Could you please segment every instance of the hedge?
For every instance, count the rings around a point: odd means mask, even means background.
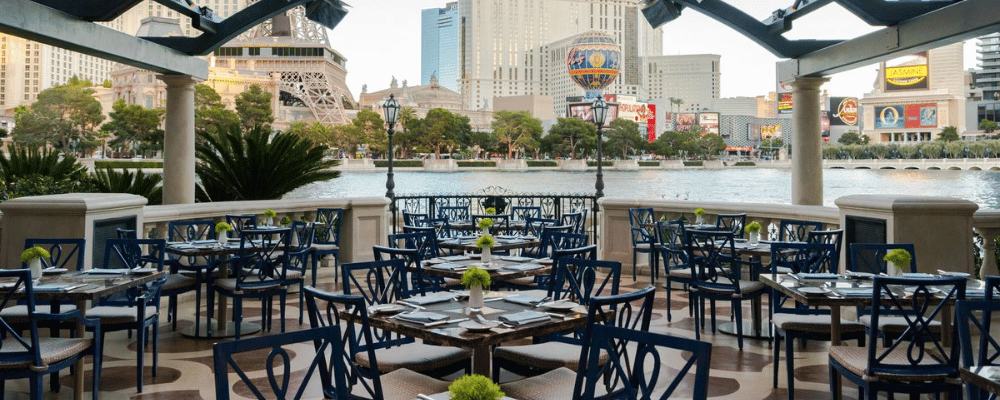
[[[496,167],[496,161],[458,161],[457,164],[458,167]]]
[[[407,168],[407,167],[422,168],[423,166],[423,160],[394,160],[393,163],[394,168],[402,167]],[[388,160],[376,160],[375,163],[376,167],[384,168],[388,167]]]
[[[658,161],[639,161],[638,164],[641,167],[656,167],[660,166],[660,162]]]
[[[527,160],[526,163],[528,167],[558,167],[558,162],[551,160]]]
[[[755,163],[751,161],[739,161],[734,164],[734,166],[755,166]]]
[[[684,166],[690,166],[694,167],[696,166],[698,167],[703,166],[703,161],[684,161]]]
[[[95,169],[102,169],[111,168],[115,169],[126,168],[163,168],[163,162],[153,161],[135,161],[115,160],[113,161],[95,161]]]
[[[613,165],[613,161],[602,161],[602,165],[608,167],[614,166]],[[587,164],[591,167],[595,167],[597,166],[597,162],[595,161],[588,161]]]

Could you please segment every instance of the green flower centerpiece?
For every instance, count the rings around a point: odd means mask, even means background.
[[[228,232],[233,231],[233,227],[229,224],[225,222],[218,222],[215,227],[215,231],[217,235],[218,242],[222,245],[225,245],[228,241]]]
[[[23,250],[20,256],[20,261],[24,264],[28,264],[28,266],[31,271],[31,277],[35,280],[40,279],[42,275],[42,259],[49,259],[51,256],[49,252],[43,248],[38,246],[36,246]]]
[[[491,278],[489,272],[473,266],[463,273],[461,281],[463,285],[469,289],[469,307],[475,310],[480,309],[484,306],[484,296],[483,289],[491,286]]]
[[[493,236],[488,234],[483,234],[476,242],[476,246],[481,249],[481,262],[485,265],[489,265],[491,258],[491,249],[495,243]]]
[[[500,387],[486,376],[474,374],[467,374],[456,380],[448,387],[451,400],[497,400],[505,396],[505,393],[501,391]]]
[[[283,216],[279,222],[280,225],[284,227],[287,227],[292,224],[292,221],[290,217],[286,216],[284,218]]]
[[[913,256],[905,249],[893,249],[884,256],[883,260],[887,262],[887,273],[891,276],[901,276],[905,267],[908,270]]]
[[[485,209],[485,213],[489,215],[495,215],[496,213],[496,209],[493,207],[489,207]]]
[[[761,226],[758,222],[754,221],[745,226],[744,230],[749,236],[749,241],[751,245],[756,246],[759,242]]]
[[[263,212],[263,214],[265,218],[265,226],[269,226],[273,225],[273,220],[277,215],[277,213],[272,209],[268,209]]]
[[[494,225],[495,222],[494,222],[492,218],[482,218],[478,223],[478,227],[483,233],[484,234],[489,234],[489,228]]]
[[[705,223],[704,218],[706,211],[702,208],[698,208],[693,211],[696,217],[695,225],[702,225]]]

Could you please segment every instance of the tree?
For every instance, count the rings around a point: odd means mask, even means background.
[[[951,142],[960,140],[960,138],[956,127],[952,126],[946,126],[948,127],[943,127],[936,140],[946,142]]]
[[[387,132],[385,123],[381,115],[371,110],[364,109],[359,111],[352,123],[360,132],[360,143],[367,143],[372,151],[383,151],[387,145]]]
[[[618,118],[611,123],[610,128],[606,133],[608,139],[606,145],[609,154],[614,153],[620,153],[623,160],[627,159],[630,152],[639,149],[643,144],[645,140],[640,132],[638,123],[630,119]]]
[[[357,126],[353,124],[347,125],[340,125],[332,127],[333,141],[333,147],[337,148],[344,151],[348,157],[353,157],[358,147],[363,141],[363,131]]]
[[[394,145],[400,149],[400,158],[407,158],[409,154],[409,150],[413,148],[418,142],[416,136],[412,135],[409,128],[413,122],[418,119],[415,110],[411,107],[403,107],[399,112],[397,119],[398,132],[396,132],[394,139]]]
[[[503,110],[494,112],[494,117],[491,127],[499,145],[504,145],[507,149],[507,158],[511,159],[515,150],[519,148],[527,150],[534,150],[538,148],[541,135],[543,130],[540,120],[531,116],[531,114],[525,111],[516,111]]]
[[[656,154],[666,157],[673,157],[679,155],[682,151],[689,152],[692,150],[686,146],[693,140],[693,136],[690,132],[666,131],[659,136],[655,142]]]
[[[195,84],[195,128],[196,132],[205,132],[210,130],[214,132],[219,127],[223,127],[238,123],[240,118],[236,113],[231,110],[225,108],[220,95],[210,86],[203,84]]]
[[[725,141],[719,135],[713,134],[707,134],[703,135],[699,135],[694,144],[697,150],[696,154],[699,154],[709,158],[722,152],[726,147]]]
[[[471,126],[467,117],[458,116],[442,108],[436,108],[429,111],[425,118],[418,121],[412,129],[420,144],[424,146],[429,150],[433,150],[436,158],[440,158],[442,147],[452,148],[461,141],[466,141],[471,132]]]
[[[307,139],[318,145],[324,145],[330,147],[335,147],[335,138],[334,130],[330,127],[318,122],[310,124],[304,121],[294,121],[286,130],[287,133],[296,135],[302,138]]]
[[[91,191],[91,181],[87,179],[86,168],[76,161],[76,157],[70,154],[63,154],[58,151],[39,151],[37,147],[16,145],[11,146],[9,157],[0,152],[0,175],[2,182],[0,197],[7,199],[25,196]]]
[[[843,134],[838,139],[838,143],[843,145],[864,144],[868,144],[870,139],[867,135],[860,135],[854,131],[850,131]]]
[[[101,127],[101,132],[116,136],[110,143],[110,146],[118,148],[124,147],[132,151],[134,155],[137,150],[145,155],[146,151],[163,149],[164,132],[160,127],[165,112],[163,108],[153,109],[147,109],[141,106],[126,104],[122,98],[113,104],[113,110],[109,115],[111,119]]]
[[[140,169],[136,169],[134,173],[123,168],[120,173],[108,167],[106,170],[97,170],[91,176],[94,183],[94,188],[97,193],[125,193],[139,195],[147,198],[147,205],[158,205],[162,204],[162,186],[160,186],[162,179],[162,174],[151,174],[147,175]]]
[[[577,150],[596,145],[596,128],[593,124],[578,118],[558,118],[557,123],[551,127],[547,138],[554,146],[554,150],[562,154],[569,154],[570,159],[577,159]]]
[[[258,84],[252,84],[248,90],[238,95],[235,100],[236,111],[239,116],[240,123],[245,130],[249,130],[259,125],[266,130],[270,130],[270,125],[274,120],[272,112],[271,101],[272,97],[271,93],[264,91]]]
[[[998,129],[998,125],[996,122],[986,119],[982,119],[979,125],[979,129],[984,131],[986,133],[992,133]]]
[[[339,176],[339,172],[331,170],[339,161],[323,160],[327,148],[292,134],[277,132],[272,136],[270,131],[258,126],[243,134],[239,125],[232,125],[216,134],[198,133],[202,140],[196,144],[196,172],[201,182],[197,188],[198,200],[206,201],[274,200],[295,189],[310,183],[329,180]]]
[[[760,154],[769,157],[776,157],[781,148],[784,148],[785,146],[783,139],[779,138],[770,138],[762,141],[758,149]]]
[[[38,147],[49,144],[58,149],[68,151],[73,144],[83,147],[91,146],[96,144],[95,136],[97,127],[104,117],[101,113],[100,103],[93,97],[94,91],[88,87],[84,86],[77,81],[77,85],[71,84],[53,87],[40,92],[35,103],[28,107],[19,107],[15,109],[15,126],[12,132],[14,141],[26,145]]]

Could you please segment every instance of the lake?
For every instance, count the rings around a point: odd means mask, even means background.
[[[702,201],[723,201],[791,204],[791,171],[787,169],[743,168],[715,170],[672,170],[604,171],[605,197],[629,197]],[[824,205],[833,206],[836,198],[853,194],[894,194],[951,196],[972,201],[984,208],[1000,208],[1000,172],[959,170],[863,170],[825,169],[824,174]],[[498,186],[520,193],[594,193],[595,172],[552,171],[489,171],[435,172],[395,171],[396,194],[475,192],[489,186]],[[284,198],[329,198],[385,195],[385,170],[375,172],[360,172],[344,171],[339,178],[306,186],[288,194]]]

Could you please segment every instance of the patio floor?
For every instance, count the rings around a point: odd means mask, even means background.
[[[193,323],[194,295],[181,298],[181,318],[176,333],[165,320],[161,320],[160,335],[159,369],[156,378],[151,375],[151,358],[147,356],[143,393],[135,393],[135,340],[128,338],[125,332],[114,332],[107,335],[101,384],[101,399],[167,399],[180,400],[215,399],[212,365],[212,340],[186,338],[179,332]],[[709,396],[714,399],[752,400],[761,399],[787,399],[784,365],[780,368],[779,389],[772,388],[772,348],[767,340],[746,339],[744,352],[738,351],[735,336],[719,333],[712,334],[707,327],[701,338],[713,344],[711,376],[709,384]],[[796,353],[796,397],[802,399],[829,399],[827,355],[828,342],[809,341],[805,349],[798,346]],[[658,286],[656,308],[653,314],[652,331],[694,338],[693,318],[689,317],[687,297],[683,290],[673,290],[673,322],[666,322],[666,289]],[[28,399],[27,380],[8,381],[2,399]],[[290,295],[287,312],[286,329],[295,330],[304,327],[298,324],[298,295]],[[72,377],[64,372],[60,379],[62,386],[60,393],[46,392],[45,399],[72,399]],[[332,268],[321,268],[318,287],[335,292]],[[622,290],[645,287],[649,283],[648,272],[646,277],[633,282],[630,276],[623,279]],[[259,302],[250,302],[244,305],[250,321],[259,320]],[[719,322],[728,321],[729,307],[720,304],[717,311]],[[858,392],[849,386],[845,388],[845,398],[853,398]],[[88,377],[85,398],[90,398]],[[274,332],[279,331],[276,321]],[[166,298],[162,309],[166,311]]]

